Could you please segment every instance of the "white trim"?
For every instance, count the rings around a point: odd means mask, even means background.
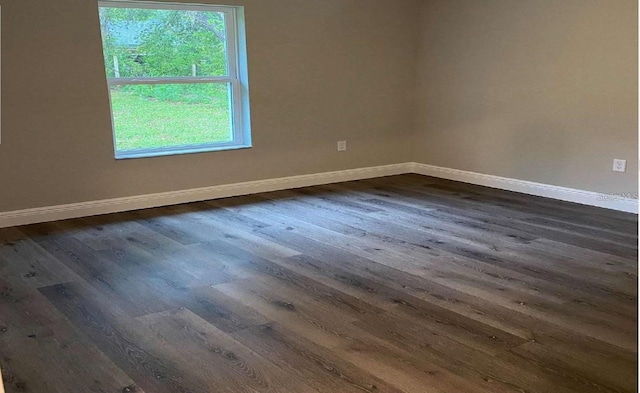
[[[395,164],[390,165],[288,177],[215,186],[186,190],[85,202],[6,212],[0,212],[0,228],[104,214],[156,207],[236,196],[340,182],[403,174],[408,172],[409,164]]]
[[[213,143],[193,145],[178,146],[161,148],[145,149],[135,149],[119,151],[115,153],[115,159],[119,160],[144,158],[151,157],[157,157],[174,155],[189,154],[209,152],[245,149],[251,148],[251,144],[240,144],[232,142],[220,142],[218,143]]]
[[[613,196],[601,193],[557,186],[509,178],[472,172],[418,163],[411,163],[411,172],[423,175],[441,178],[506,190],[582,204],[638,214],[638,199]]]
[[[402,174],[413,173],[469,183],[594,206],[638,214],[638,200],[629,198],[605,199],[601,193],[574,189],[514,179],[416,163],[402,163],[389,165],[304,175],[245,182],[186,190],[85,202],[5,212],[0,212],[0,228],[119,212],[207,200],[272,191],[357,180]]]

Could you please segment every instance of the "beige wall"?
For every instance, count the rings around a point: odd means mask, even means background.
[[[0,155],[0,212],[12,210],[168,191],[303,174],[413,161],[594,191],[627,192],[637,189],[637,8],[634,0],[233,0],[223,2],[246,6],[253,138],[253,149],[133,160],[114,160],[96,0],[0,0],[2,7],[2,139]],[[613,157],[630,160],[628,174],[613,174],[610,167]],[[349,141],[348,153],[335,152],[338,139]]]
[[[294,175],[405,162],[409,157],[410,136],[414,122],[416,62],[419,2],[412,0],[236,0],[223,3],[245,5],[247,25],[253,140],[253,149],[134,160],[114,161],[108,100],[102,57],[96,0],[0,0],[2,8],[2,142],[0,146],[0,211],[160,192]],[[337,140],[348,140],[348,153],[337,153]]]
[[[420,38],[418,127],[414,160],[428,164],[600,192],[632,192],[637,190],[638,161],[637,120],[637,2],[633,0],[430,0],[423,3]],[[626,174],[612,173],[612,158],[628,159],[629,169]]]

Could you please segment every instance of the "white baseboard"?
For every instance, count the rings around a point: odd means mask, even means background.
[[[614,198],[599,193],[483,174],[417,163],[403,163],[389,165],[262,180],[177,191],[60,205],[6,212],[0,212],[0,228],[67,219],[163,206],[288,189],[410,173],[414,173],[545,197],[628,212],[638,213],[638,199]]]
[[[512,191],[582,204],[638,214],[638,199],[619,197],[612,195],[533,182],[478,173],[417,163],[411,163],[413,173],[441,178],[500,189]]]
[[[398,164],[338,171],[246,182],[177,191],[77,203],[36,208],[5,212],[0,212],[0,228],[105,214],[193,202],[288,189],[386,176],[410,173],[411,163]]]

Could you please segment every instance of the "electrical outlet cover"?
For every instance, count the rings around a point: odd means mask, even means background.
[[[618,172],[626,172],[627,162],[626,160],[616,159],[614,159],[613,164],[613,171]]]

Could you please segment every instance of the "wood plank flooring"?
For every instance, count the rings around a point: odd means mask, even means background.
[[[0,229],[0,364],[7,392],[134,392],[158,393],[185,392],[399,393],[403,392],[544,393],[637,392],[637,384],[638,216],[416,175],[404,175],[28,226]]]

